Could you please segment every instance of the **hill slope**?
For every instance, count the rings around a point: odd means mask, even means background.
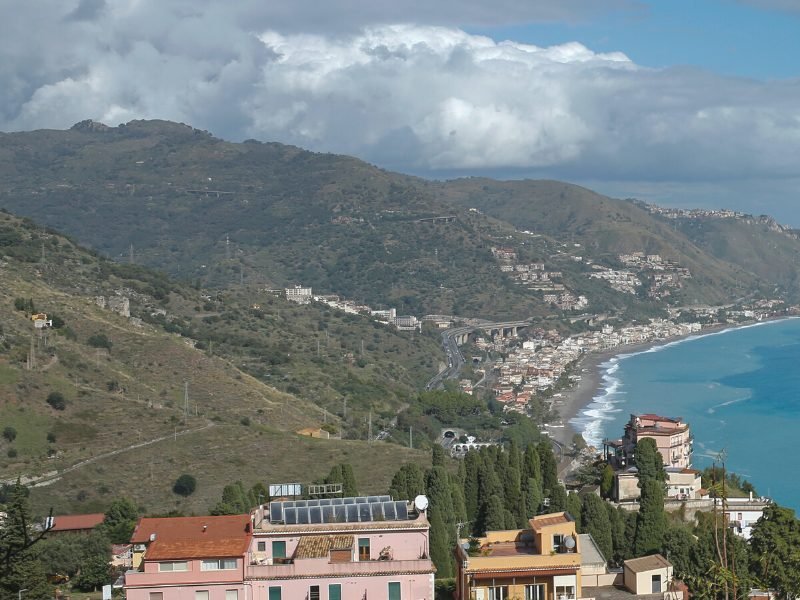
[[[43,485],[33,495],[40,508],[52,503],[57,511],[101,508],[116,495],[124,492],[148,504],[150,510],[163,511],[175,508],[176,497],[169,488],[180,472],[194,473],[203,486],[197,495],[179,503],[181,510],[204,510],[226,483],[239,478],[273,480],[291,477],[305,481],[325,474],[337,458],[350,455],[366,490],[383,490],[388,473],[371,472],[373,464],[418,455],[389,444],[298,439],[292,432],[304,426],[319,426],[325,419],[342,427],[340,418],[324,412],[316,403],[278,391],[237,368],[225,357],[194,348],[194,340],[166,332],[159,323],[152,325],[99,306],[96,300],[130,297],[132,314],[147,315],[162,308],[177,315],[199,300],[198,293],[143,269],[125,269],[90,254],[63,237],[0,212],[0,324],[0,423],[12,432],[0,442],[0,478],[29,477]],[[31,308],[46,313],[57,328],[36,329],[30,318]],[[305,448],[302,453],[286,452],[292,447]]]

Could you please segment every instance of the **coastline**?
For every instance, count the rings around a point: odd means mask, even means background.
[[[551,439],[566,446],[571,445],[573,436],[579,432],[571,422],[583,412],[604,389],[603,380],[604,370],[600,366],[608,361],[621,356],[637,354],[663,347],[674,343],[703,337],[798,317],[794,315],[782,315],[746,323],[739,323],[732,325],[715,325],[704,329],[699,332],[636,344],[618,346],[614,348],[597,352],[588,353],[579,360],[576,366],[577,372],[582,378],[574,387],[563,391],[554,406],[559,415],[559,421],[565,426],[549,429]]]

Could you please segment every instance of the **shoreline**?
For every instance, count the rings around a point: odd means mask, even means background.
[[[630,345],[621,345],[614,348],[597,352],[588,353],[578,360],[575,371],[582,378],[575,386],[561,392],[561,397],[557,399],[553,406],[557,410],[562,427],[548,428],[551,439],[566,446],[571,445],[573,436],[577,433],[582,433],[575,428],[571,421],[585,410],[604,389],[603,378],[605,370],[600,367],[605,362],[621,356],[637,354],[683,341],[784,320],[798,317],[794,315],[782,315],[751,322],[732,325],[716,325],[703,329],[699,332]]]

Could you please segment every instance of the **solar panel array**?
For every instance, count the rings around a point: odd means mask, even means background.
[[[288,525],[301,524],[336,523],[348,523],[395,520],[409,520],[408,505],[405,501],[393,501],[391,496],[381,496],[320,499],[289,501],[274,501],[269,504],[270,523],[284,523]]]

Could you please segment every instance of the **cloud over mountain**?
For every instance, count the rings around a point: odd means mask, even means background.
[[[162,118],[186,122],[229,139],[255,138],[293,143],[313,149],[349,153],[395,168],[427,173],[511,169],[546,172],[575,179],[637,179],[681,181],[793,176],[800,151],[800,82],[740,80],[693,69],[649,69],[635,64],[622,53],[598,53],[576,42],[547,48],[471,35],[447,22],[456,2],[412,3],[407,14],[445,25],[391,25],[384,22],[403,18],[393,2],[380,0],[361,13],[344,1],[321,5],[305,0],[307,20],[300,22],[296,5],[248,1],[233,3],[142,0],[114,3],[97,0],[64,3],[49,1],[47,14],[39,3],[15,5],[16,17],[0,40],[0,130],[66,127],[88,117],[114,124],[136,118]],[[517,19],[580,18],[593,3],[577,0],[562,3],[503,0],[489,13],[486,2],[464,2],[461,22],[489,22],[504,9]],[[623,1],[602,3],[605,9],[627,5]],[[334,25],[325,33],[319,33],[326,18]],[[357,22],[348,22],[342,15],[359,15]]]

